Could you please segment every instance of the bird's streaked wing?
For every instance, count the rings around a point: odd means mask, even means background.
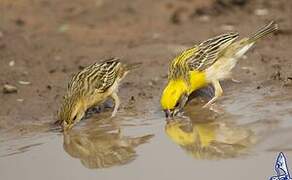
[[[105,92],[108,88],[112,86],[116,79],[118,75],[118,71],[121,64],[120,60],[116,58],[105,59],[104,61],[95,63],[87,67],[75,75],[71,80],[68,86],[68,90],[69,90],[73,91],[73,89],[88,89],[88,90],[93,88],[99,92]]]
[[[239,37],[238,33],[232,33],[234,32],[231,33],[223,34],[207,40],[203,42],[197,46],[198,50],[189,58],[186,61],[189,66],[190,70],[197,70],[202,71],[206,69],[212,65],[217,61],[220,54],[223,51],[230,45]]]

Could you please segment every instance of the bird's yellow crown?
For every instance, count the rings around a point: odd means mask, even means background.
[[[183,78],[169,80],[169,81],[162,94],[161,99],[161,103],[162,109],[174,109],[180,98],[183,93],[187,93],[188,95],[192,92],[200,88],[205,86],[207,84],[205,74],[204,72],[194,71],[190,71],[189,74],[189,78],[188,78],[190,82],[186,82],[186,80],[182,79]]]
[[[164,90],[161,97],[161,105],[163,109],[174,109],[178,101],[183,93],[188,93],[188,86],[186,82],[184,80],[180,79],[175,79],[177,80],[170,80],[168,83],[168,84]]]

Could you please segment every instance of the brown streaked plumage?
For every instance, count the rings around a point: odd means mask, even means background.
[[[112,113],[112,117],[116,115],[120,102],[119,98],[117,94],[119,82],[124,78],[128,71],[136,67],[137,64],[130,65],[122,64],[118,58],[111,58],[105,60],[101,62],[97,62],[85,68],[78,73],[73,76],[68,85],[67,93],[64,97],[63,103],[59,111],[58,116],[59,120],[57,121],[62,125],[64,129],[68,129],[81,120],[85,114],[86,110],[89,108],[104,102],[107,98],[111,97],[114,101],[115,105],[114,109]]]

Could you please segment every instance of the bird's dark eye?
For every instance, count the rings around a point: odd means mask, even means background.
[[[183,100],[184,96],[185,95],[182,95],[177,102],[175,106],[175,108],[179,107],[182,100]]]
[[[180,101],[177,101],[176,105],[175,106],[176,109],[179,105],[180,103]]]

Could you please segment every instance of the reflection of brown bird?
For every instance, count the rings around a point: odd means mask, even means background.
[[[216,121],[204,123],[199,123],[187,122],[183,120],[179,121],[174,120],[168,122],[165,126],[165,131],[168,136],[171,140],[177,144],[194,157],[200,159],[220,159],[236,157],[245,154],[251,146],[258,142],[258,138],[252,126],[256,124],[244,125],[236,125],[229,122]]]
[[[112,116],[115,116],[119,107],[120,103],[119,98],[117,94],[119,84],[121,80],[125,77],[128,72],[134,68],[136,68],[138,64],[134,64],[128,65],[122,63],[119,59],[115,58],[111,58],[103,61],[95,63],[85,68],[74,76],[69,83],[66,95],[64,96],[64,100],[58,114],[59,122],[65,129],[69,129],[83,118],[87,109],[94,106],[102,103],[110,97],[114,100],[115,106],[113,111]]]
[[[72,157],[80,159],[82,164],[86,167],[91,169],[100,168],[108,168],[117,165],[121,165],[126,164],[130,162],[135,159],[136,155],[135,148],[151,139],[154,135],[147,135],[139,137],[133,137],[123,136],[119,130],[112,128],[107,129],[98,127],[98,128],[80,131],[72,130],[68,132],[64,132],[64,142],[63,146],[65,151]]]

